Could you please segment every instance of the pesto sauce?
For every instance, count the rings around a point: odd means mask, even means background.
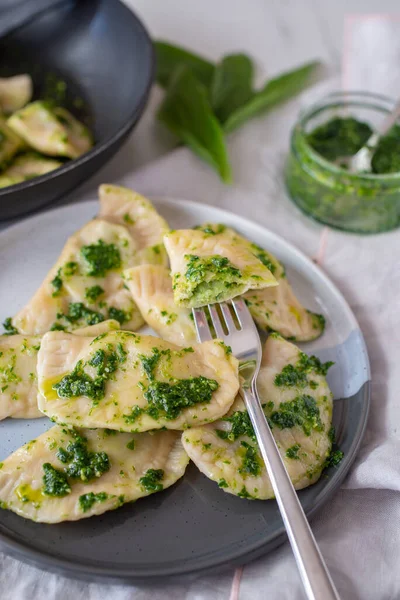
[[[79,497],[79,505],[82,511],[86,512],[91,509],[93,505],[97,502],[104,502],[109,497],[107,493],[103,492],[96,493],[90,492]]]
[[[122,264],[121,254],[117,246],[113,243],[109,244],[100,239],[97,243],[88,245],[82,247],[80,252],[86,264],[86,274],[90,276],[99,277],[104,277],[109,270],[119,269]]]
[[[13,326],[11,317],[9,317],[4,320],[3,324],[2,324],[5,331],[4,335],[15,335],[19,333],[17,329]]]
[[[105,319],[104,315],[86,306],[81,302],[73,302],[69,304],[67,313],[63,313],[61,312],[57,314],[57,319],[64,319],[68,324],[75,325],[79,323],[79,321],[84,321],[88,325],[94,325],[104,321]],[[65,330],[67,326],[57,321],[52,325],[51,330]]]
[[[323,431],[323,425],[320,416],[319,408],[314,398],[308,395],[303,394],[290,401],[281,403],[278,410],[271,413],[269,421],[280,429],[292,428],[297,425],[301,427],[305,435],[309,436],[312,430],[319,431]]]
[[[59,296],[61,292],[63,286],[63,282],[61,276],[61,268],[58,270],[56,275],[51,282],[52,287],[53,286],[54,290],[52,294],[53,297]]]
[[[367,123],[361,122],[352,117],[345,118],[335,117],[325,123],[318,126],[311,132],[307,135],[307,141],[312,148],[327,160],[333,161],[342,156],[353,156],[365,144],[372,133],[372,129]]]
[[[163,418],[170,420],[177,418],[183,410],[199,403],[210,403],[213,392],[217,390],[219,386],[218,381],[201,376],[184,379],[171,378],[171,383],[156,380],[155,370],[161,358],[166,357],[170,360],[172,353],[170,349],[160,350],[154,346],[151,355],[139,355],[144,372],[149,382],[148,386],[144,390],[144,396],[149,405],[146,409],[135,406],[132,410],[131,415],[124,415],[125,423],[134,423],[139,416],[145,413],[156,420]],[[193,352],[193,348],[189,347],[176,352],[177,356],[181,356],[185,353]]]
[[[328,468],[332,466],[336,466],[340,463],[344,456],[344,455],[343,451],[339,450],[332,450],[329,455],[325,462],[324,467],[324,468]]]
[[[300,458],[298,454],[299,448],[300,450],[300,445],[298,444],[294,444],[293,446],[289,447],[286,451],[286,457],[290,459],[299,460]]]
[[[215,430],[216,434],[222,439],[227,440],[231,442],[235,441],[238,437],[243,436],[248,436],[251,440],[256,441],[256,436],[249,416],[247,411],[236,411],[230,416],[222,419],[232,424],[230,431],[219,430]]]
[[[45,495],[57,497],[63,497],[67,495],[71,492],[71,488],[67,480],[65,473],[55,468],[49,463],[44,463],[43,466],[44,475],[43,478],[43,486],[42,490]]]
[[[80,359],[71,373],[66,375],[57,383],[52,386],[60,398],[69,398],[85,396],[93,400],[94,407],[105,397],[105,384],[113,375],[116,371],[126,360],[127,354],[121,343],[118,343],[115,350],[112,345],[108,352],[103,349],[98,349],[86,362]],[[85,366],[96,368],[96,375],[94,378],[85,372]]]
[[[241,498],[250,499],[255,499],[255,497],[248,493],[248,492],[245,486],[243,486],[240,492],[237,493],[237,496]]]
[[[218,486],[221,488],[227,488],[229,487],[225,479],[224,480],[223,478],[218,481]]]
[[[161,482],[164,476],[164,471],[161,469],[148,469],[144,476],[139,479],[139,482],[145,491],[153,493],[158,492],[163,490],[163,485]]]
[[[272,274],[275,274],[276,270],[276,266],[272,261],[271,256],[262,248],[253,242],[251,245],[251,251],[263,264],[263,265],[267,267]]]
[[[183,257],[187,260],[187,269],[184,277],[189,281],[196,284],[203,283],[209,274],[218,275],[219,279],[227,280],[232,279],[240,279],[242,276],[240,270],[233,266],[229,259],[220,255],[216,255],[205,258],[190,254],[188,254]]]
[[[108,312],[108,317],[117,321],[122,325],[123,324],[131,319],[131,313],[127,311],[113,307],[109,307]]]
[[[261,470],[257,449],[246,442],[242,440],[241,445],[245,450],[245,452],[242,460],[242,464],[238,471],[242,474],[249,474],[253,476],[256,476],[260,474]]]
[[[75,479],[79,479],[85,483],[95,478],[99,478],[103,474],[107,472],[111,467],[108,455],[104,452],[93,452],[88,449],[88,439],[74,432],[73,434],[75,439],[69,443],[66,449],[60,447],[57,452],[56,456],[63,464],[67,465],[65,468],[65,476]]]
[[[218,381],[202,376],[178,380],[172,384],[166,382],[154,381],[150,383],[144,396],[154,410],[153,414],[159,414],[170,421],[177,418],[184,409],[191,407],[199,403],[210,403],[213,392],[217,390],[219,386]]]
[[[364,146],[373,132],[372,128],[366,123],[359,121],[352,117],[344,118],[336,117],[315,128],[307,137],[307,141],[312,148],[327,160],[332,162],[343,156],[353,156]],[[386,135],[381,137],[373,154],[371,162],[372,173],[379,174],[384,174],[400,172],[400,126],[396,123]]]
[[[301,352],[299,354],[299,359],[295,365],[291,364],[286,365],[279,374],[275,375],[274,383],[276,386],[283,387],[291,387],[304,388],[309,384],[308,375],[310,373],[314,373],[325,377],[330,367],[335,363],[330,361],[323,363],[315,356],[309,356]]]
[[[226,228],[227,227],[223,224],[217,224],[209,223],[202,225],[198,225],[194,227],[195,230],[199,230],[208,235],[217,235],[225,232]]]
[[[85,297],[90,303],[94,303],[99,297],[105,293],[103,288],[99,285],[95,285],[93,286],[85,289]]]

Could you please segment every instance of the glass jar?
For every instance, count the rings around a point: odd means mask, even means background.
[[[336,228],[358,233],[375,233],[389,230],[400,226],[400,173],[380,174],[352,173],[328,161],[312,149],[307,140],[307,135],[317,127],[335,117],[352,117],[368,123],[373,129],[377,128],[394,105],[394,101],[386,97],[369,93],[349,92],[337,92],[329,95],[302,113],[292,132],[290,153],[285,166],[285,182],[290,195],[294,202],[304,211],[320,222]]]

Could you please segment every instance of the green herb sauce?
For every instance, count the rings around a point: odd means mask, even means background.
[[[303,388],[309,385],[308,374],[314,373],[325,377],[329,369],[334,363],[330,361],[323,364],[316,356],[309,356],[301,352],[299,355],[299,360],[295,365],[289,364],[284,367],[280,373],[275,376],[274,383],[276,386],[283,387],[292,387]]]
[[[71,488],[67,480],[65,473],[55,468],[49,463],[44,463],[43,466],[44,475],[43,478],[43,486],[42,490],[45,495],[57,497],[63,497],[67,495],[71,492]]]
[[[65,472],[66,476],[76,479],[79,479],[85,483],[99,477],[110,469],[110,463],[108,455],[104,452],[93,452],[88,449],[88,439],[75,433],[74,435],[75,439],[69,443],[66,449],[60,447],[57,452],[56,456],[62,463],[66,465]]]
[[[85,297],[90,303],[94,303],[99,297],[105,293],[103,288],[98,285],[96,285],[85,289]]]
[[[15,335],[19,333],[17,329],[13,326],[11,317],[9,317],[4,320],[3,324],[2,324],[5,331],[5,334],[3,335]]]
[[[289,447],[286,451],[286,457],[290,459],[299,460],[300,458],[298,454],[298,452],[300,449],[300,445],[298,444],[294,444],[293,446]]]
[[[81,247],[81,254],[85,261],[86,265],[86,274],[90,276],[99,277],[104,277],[109,270],[119,269],[122,264],[121,254],[117,246],[113,243],[109,244],[100,239],[97,243]]]
[[[246,442],[242,441],[241,445],[245,450],[245,452],[242,460],[242,464],[238,471],[242,474],[249,474],[253,476],[256,476],[260,474],[261,470],[257,449]]]
[[[239,436],[248,436],[251,440],[256,441],[256,436],[249,416],[247,411],[236,411],[230,416],[222,419],[232,424],[230,431],[219,430],[215,430],[217,435],[222,439],[228,440],[232,442],[236,440]]]
[[[115,349],[111,349],[107,352],[103,349],[97,350],[88,361],[79,360],[71,373],[66,375],[57,383],[52,386],[60,398],[69,398],[85,396],[93,400],[95,406],[105,397],[105,384],[113,375],[116,371],[126,360],[127,353],[119,342]],[[87,366],[96,368],[96,376],[93,377],[84,371]]]
[[[308,395],[301,395],[290,401],[281,403],[277,411],[272,412],[269,419],[271,423],[281,429],[292,428],[297,425],[301,427],[306,435],[309,436],[312,430],[319,431],[323,431],[323,425],[321,421],[319,408],[314,398]]]
[[[163,490],[163,485],[161,482],[164,476],[164,471],[161,469],[150,469],[139,479],[139,483],[141,484],[145,491],[153,493],[158,492]]]
[[[97,502],[104,502],[109,497],[107,493],[103,492],[96,493],[90,492],[79,497],[79,505],[82,511],[86,512],[91,509],[93,505]]]

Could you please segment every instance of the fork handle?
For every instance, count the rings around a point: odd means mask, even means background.
[[[258,443],[275,495],[308,599],[313,600],[340,600],[328,570],[292,483],[285,467],[255,390],[254,396],[249,389],[241,389],[243,397],[254,428]]]

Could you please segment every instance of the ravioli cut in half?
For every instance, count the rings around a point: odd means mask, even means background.
[[[58,423],[91,428],[102,427],[124,431],[140,432],[165,427],[169,429],[181,429],[218,419],[228,411],[238,391],[238,362],[221,342],[213,341],[182,348],[158,338],[121,331],[101,335],[96,338],[79,337],[63,332],[49,332],[43,337],[38,357],[39,410]]]
[[[18,334],[16,335],[0,335],[0,421],[8,417],[29,419],[43,417],[43,413],[39,411],[37,399],[38,392],[37,375],[37,356],[40,346],[41,336],[26,336]],[[87,336],[96,336],[102,333],[119,329],[119,323],[113,319],[91,326],[74,331],[74,335]]]
[[[104,184],[99,187],[100,213],[100,218],[125,226],[136,241],[138,250],[135,264],[159,264],[167,266],[168,261],[163,242],[163,236],[170,230],[166,221],[156,210],[149,200],[137,193],[125,187],[108,184]]]
[[[35,440],[30,441],[0,463],[0,507],[12,511],[25,518],[44,523],[58,523],[64,521],[74,521],[100,514],[167,488],[183,476],[189,459],[183,448],[179,433],[170,431],[140,434],[131,434],[99,429],[95,430],[71,429],[59,426],[54,426]]]
[[[255,321],[262,330],[269,331],[275,331],[287,339],[300,342],[310,341],[317,338],[323,333],[325,326],[325,319],[322,315],[312,312],[304,307],[295,295],[287,278],[284,266],[275,256],[261,247],[241,236],[232,229],[222,224],[207,223],[197,228],[210,236],[221,232],[230,237],[235,244],[243,244],[270,270],[280,285],[259,290],[250,290],[243,295]]]
[[[176,230],[164,236],[164,242],[170,261],[175,303],[181,306],[192,307],[197,307],[212,303],[228,300],[245,292],[250,289],[259,289],[277,285],[277,281],[267,267],[243,244],[236,245],[232,239],[223,232],[213,235],[209,235],[200,230]]]
[[[32,299],[12,320],[14,326],[19,332],[27,334],[42,334],[52,329],[64,329],[69,331],[89,325],[93,325],[109,318],[118,320],[125,329],[134,330],[142,326],[143,320],[128,290],[124,285],[122,271],[133,264],[137,246],[125,227],[99,219],[94,219],[69,238],[59,258]]]
[[[296,489],[302,489],[316,482],[319,478],[331,451],[332,443],[332,394],[324,377],[331,363],[322,364],[314,357],[308,357],[294,345],[275,334],[271,334],[264,347],[261,368],[257,383],[260,398],[286,468]],[[242,400],[238,397],[226,417],[213,423],[183,432],[182,439],[185,449],[200,471],[213,480],[225,491],[243,498],[258,499],[269,499],[274,497],[272,487],[260,454],[251,422]]]
[[[52,156],[64,156],[72,159],[77,158],[89,150],[93,145],[92,137],[88,129],[64,108],[51,108],[45,101],[35,101],[15,112],[7,119],[8,126],[32,148],[44,154]]]
[[[169,271],[166,267],[159,265],[142,265],[125,271],[124,278],[134,300],[147,324],[161,337],[167,341],[181,346],[196,343],[196,333],[190,309],[175,305],[172,287],[172,282]]]
[[[33,89],[33,85],[31,77],[27,74],[23,74],[5,78],[0,78],[0,111],[4,113],[11,113],[21,108],[31,100]]]

